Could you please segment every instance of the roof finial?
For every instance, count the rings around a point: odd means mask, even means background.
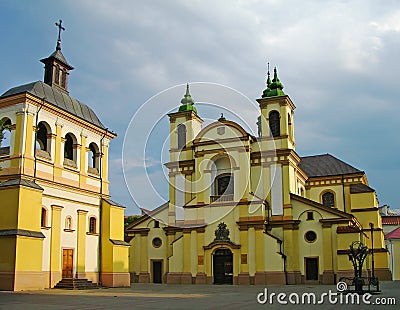
[[[283,85],[278,78],[277,69],[278,68],[274,67],[274,75],[272,80],[271,82],[269,68],[269,64],[268,62],[268,67],[267,88],[263,91],[262,98],[268,97],[281,96],[285,96],[285,94],[283,91],[284,86]]]
[[[195,103],[190,94],[189,88],[189,84],[187,82],[186,88],[186,92],[184,96],[181,101],[181,105],[182,104],[179,109],[179,111],[195,111],[197,114],[196,108],[193,106],[194,104]]]
[[[58,31],[58,38],[57,43],[56,50],[61,50],[61,32],[62,30],[65,31],[65,29],[62,25],[62,20],[60,19],[58,23],[56,21],[55,25],[59,28]]]
[[[269,61],[267,64],[268,69],[267,74],[267,86],[269,87],[271,83],[270,74]]]
[[[222,112],[221,115],[219,119],[218,120],[219,122],[226,121],[226,119],[223,114]]]

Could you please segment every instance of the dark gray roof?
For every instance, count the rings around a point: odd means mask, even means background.
[[[364,172],[352,166],[329,154],[324,154],[322,155],[308,156],[302,157],[300,162],[299,167],[305,172],[308,177],[316,177],[331,176],[349,174],[358,173],[362,173]]]
[[[111,205],[120,207],[125,208],[124,206],[112,200],[107,198],[104,198],[102,199]]]
[[[130,246],[130,244],[126,242],[121,240],[109,239],[111,242],[112,243],[115,245]]]
[[[67,94],[41,81],[37,81],[31,83],[15,87],[10,89],[0,96],[2,98],[10,96],[27,92],[39,98],[44,98],[48,102],[59,108],[95,125],[102,128],[105,128],[92,109],[86,105],[71,97]]]
[[[364,184],[360,183],[361,184],[351,184],[350,187],[350,192],[351,194],[356,193],[361,193],[374,192],[375,190],[368,186]]]
[[[51,60],[49,59],[54,58],[56,59],[62,63],[66,66],[67,66],[69,70],[72,70],[73,68],[66,60],[64,56],[61,51],[61,49],[56,49],[49,57],[42,59],[41,58],[41,62],[46,63],[46,61]]]
[[[22,236],[38,238],[45,238],[44,234],[42,232],[38,232],[29,230],[19,229],[7,229],[5,230],[0,230],[0,236]]]
[[[11,179],[6,181],[2,183],[0,183],[0,188],[3,187],[14,186],[19,185],[33,188],[41,190],[43,190],[43,188],[41,187],[33,181],[28,180],[20,178],[15,178],[17,179]]]

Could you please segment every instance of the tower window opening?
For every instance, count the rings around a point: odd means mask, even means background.
[[[280,117],[279,112],[275,111],[272,111],[269,115],[269,124],[272,137],[276,137],[280,136]]]
[[[1,129],[0,136],[0,155],[4,155],[9,154],[10,150],[11,131],[10,128],[11,124],[11,120],[8,118],[4,118],[0,120],[0,131]]]
[[[60,76],[60,67],[58,66],[56,66],[55,71],[55,83],[58,84],[59,84]]]
[[[184,124],[180,124],[179,126],[178,124],[178,149],[182,149],[185,146],[186,142],[186,126]]]

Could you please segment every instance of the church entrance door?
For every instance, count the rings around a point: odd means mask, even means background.
[[[63,249],[62,269],[62,278],[73,278],[73,249]]]
[[[152,263],[153,279],[153,283],[162,283],[162,261],[153,261]]]
[[[306,276],[306,280],[309,281],[318,281],[318,258],[305,258]]]
[[[214,280],[214,284],[233,284],[233,256],[232,252],[228,249],[218,249],[213,256],[213,266]]]

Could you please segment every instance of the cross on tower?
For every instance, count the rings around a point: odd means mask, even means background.
[[[64,30],[65,32],[65,29],[62,25],[62,20],[60,19],[58,24],[56,21],[55,25],[59,28],[58,35],[58,41],[61,41],[61,31]]]

